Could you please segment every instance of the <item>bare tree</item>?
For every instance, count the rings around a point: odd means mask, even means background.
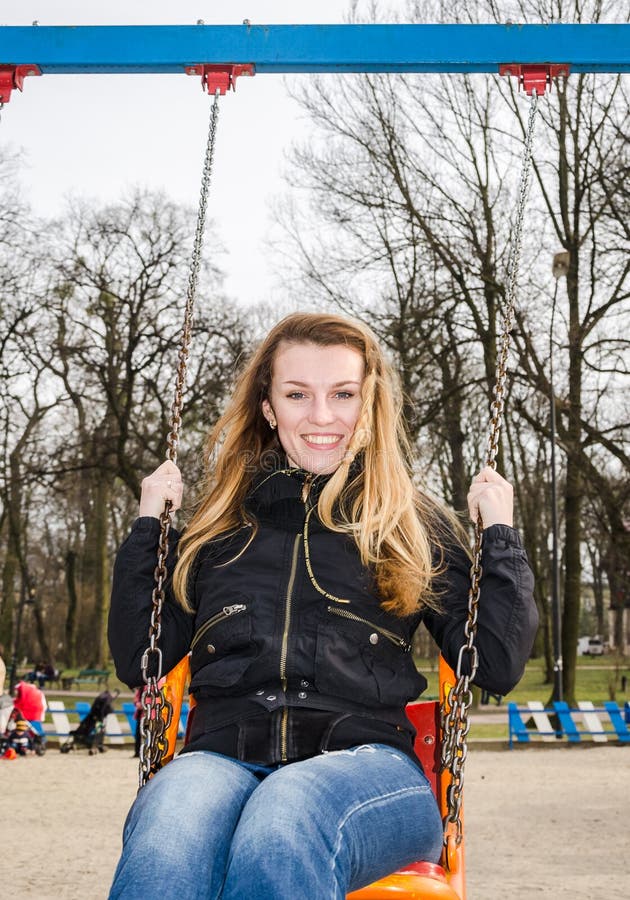
[[[292,256],[314,303],[331,303],[370,322],[390,346],[407,390],[410,430],[450,500],[460,496],[472,464],[482,456],[471,437],[479,434],[494,378],[498,324],[505,293],[506,260],[514,227],[514,199],[528,104],[504,79],[462,76],[366,76],[325,84],[322,80],[294,94],[317,129],[309,144],[295,149],[290,184],[309,199],[308,215],[284,214]],[[629,108],[619,78],[571,76],[541,108],[532,199],[524,241],[521,297],[515,334],[518,363],[510,390],[512,410],[517,418],[510,440],[512,475],[523,498],[521,517],[528,516],[524,536],[544,587],[549,571],[545,506],[549,382],[547,372],[551,258],[560,243],[570,260],[555,338],[556,365],[560,372],[555,400],[563,467],[565,697],[573,700],[581,576],[580,508],[596,450],[601,460],[600,479],[606,484],[618,464],[627,465],[623,361],[627,315],[627,257],[620,252],[628,230],[620,211],[627,208],[627,191],[621,191],[628,149],[623,122]],[[522,2],[514,6],[531,21],[556,19],[595,20],[607,14],[603,3],[562,5]],[[504,19],[507,12],[490,2],[477,9],[456,2],[447,17]],[[434,9],[431,4],[413,3],[408,16],[417,21]],[[547,622],[547,600],[538,587],[538,600]]]
[[[192,230],[191,214],[161,195],[140,193],[102,210],[76,203],[64,219],[41,231],[50,238],[38,244],[38,283],[30,295],[30,307],[14,328],[19,364],[11,374],[24,428],[31,427],[21,444],[7,408],[4,433],[7,457],[20,460],[20,486],[27,485],[31,517],[16,522],[15,533],[34,578],[42,585],[41,599],[47,610],[47,635],[42,630],[39,642],[43,656],[45,639],[62,645],[66,664],[106,663],[105,622],[109,599],[109,580],[113,550],[135,514],[142,476],[163,459],[180,334]],[[250,348],[250,330],[241,311],[218,293],[219,272],[205,263],[190,366],[190,389],[184,415],[184,460],[198,457],[192,448],[217,416],[241,356]],[[35,387],[47,403],[25,402]],[[13,597],[10,574],[4,578],[5,592]],[[15,554],[5,553],[5,570],[10,568]],[[8,628],[15,616],[7,606]],[[14,506],[18,497],[15,486],[11,498]],[[25,441],[31,441],[28,454],[24,452]]]
[[[563,692],[570,703],[575,700],[575,674],[581,591],[582,508],[587,480],[595,477],[603,489],[618,462],[627,468],[627,404],[623,404],[628,344],[625,335],[628,319],[628,259],[621,246],[628,233],[627,220],[621,219],[616,190],[628,168],[630,144],[622,126],[628,115],[628,104],[620,77],[575,75],[556,84],[556,101],[542,107],[541,113],[548,137],[536,155],[535,170],[543,211],[552,239],[568,254],[568,267],[561,297],[561,334],[554,357],[565,377],[555,400],[558,420],[558,432],[566,464],[564,504],[565,537],[564,548],[565,566],[563,620]],[[519,316],[520,375],[549,397],[545,350],[541,339],[540,320],[524,314]],[[597,2],[560,7],[557,2],[519,4],[531,15],[570,16],[576,21],[599,21],[613,6]],[[546,435],[547,423],[528,413],[529,424]],[[601,464],[594,465],[593,450],[597,450]],[[510,105],[518,111],[513,96],[509,96]]]

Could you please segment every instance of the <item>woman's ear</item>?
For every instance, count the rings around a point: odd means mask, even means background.
[[[276,418],[270,403],[266,398],[262,403],[262,411],[264,416],[267,420],[271,428],[274,429],[276,426]]]

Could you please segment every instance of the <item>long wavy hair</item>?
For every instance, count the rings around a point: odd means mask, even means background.
[[[192,612],[186,593],[192,566],[203,544],[249,521],[244,505],[255,474],[262,468],[269,453],[282,450],[262,411],[262,401],[270,399],[274,359],[281,345],[310,343],[320,346],[346,346],[359,352],[364,360],[361,412],[344,458],[325,485],[319,497],[317,512],[326,528],[353,536],[363,564],[372,571],[384,610],[402,617],[412,614],[422,606],[438,607],[439,603],[430,586],[441,565],[440,551],[447,531],[452,537],[458,534],[456,519],[412,484],[412,455],[402,416],[402,394],[398,378],[384,356],[373,333],[364,324],[331,314],[295,313],[281,320],[260,344],[239,376],[232,398],[208,436],[206,445],[207,475],[196,509],[179,542],[179,555],[173,578],[175,597],[184,608]]]

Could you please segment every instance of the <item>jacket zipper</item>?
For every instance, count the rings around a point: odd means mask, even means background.
[[[244,612],[248,607],[244,604],[233,604],[235,605],[225,606],[222,611],[216,614],[204,623],[196,633],[191,643],[190,649],[193,650],[195,646],[198,642],[206,633],[210,629],[220,622],[232,615]]]
[[[304,537],[302,533],[298,533],[295,537],[294,541],[290,574],[287,589],[284,626],[280,659],[280,678],[283,691],[287,690],[286,666],[288,653],[288,642],[291,618],[291,612],[292,594],[295,581],[300,540]],[[288,725],[289,711],[286,705],[282,712],[280,732],[280,754],[282,763],[288,761]],[[303,504],[307,507],[310,488],[314,475],[307,476],[304,483],[301,496]]]
[[[411,645],[398,635],[393,632],[378,625],[345,609],[329,606],[327,608],[328,612],[353,621],[356,621],[369,626],[385,637],[391,642],[405,650],[406,652],[410,650]]]
[[[288,651],[288,641],[291,617],[291,608],[292,594],[296,575],[299,546],[302,534],[298,533],[294,539],[291,568],[286,597],[285,617],[280,659],[280,676],[283,692],[287,689],[286,667]],[[288,709],[285,705],[282,714],[280,740],[281,762],[287,762],[287,741]]]

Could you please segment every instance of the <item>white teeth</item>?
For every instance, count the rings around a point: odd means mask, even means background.
[[[304,438],[307,442],[312,443],[319,444],[323,445],[337,443],[340,439],[341,435],[331,436],[309,435],[305,435]]]

